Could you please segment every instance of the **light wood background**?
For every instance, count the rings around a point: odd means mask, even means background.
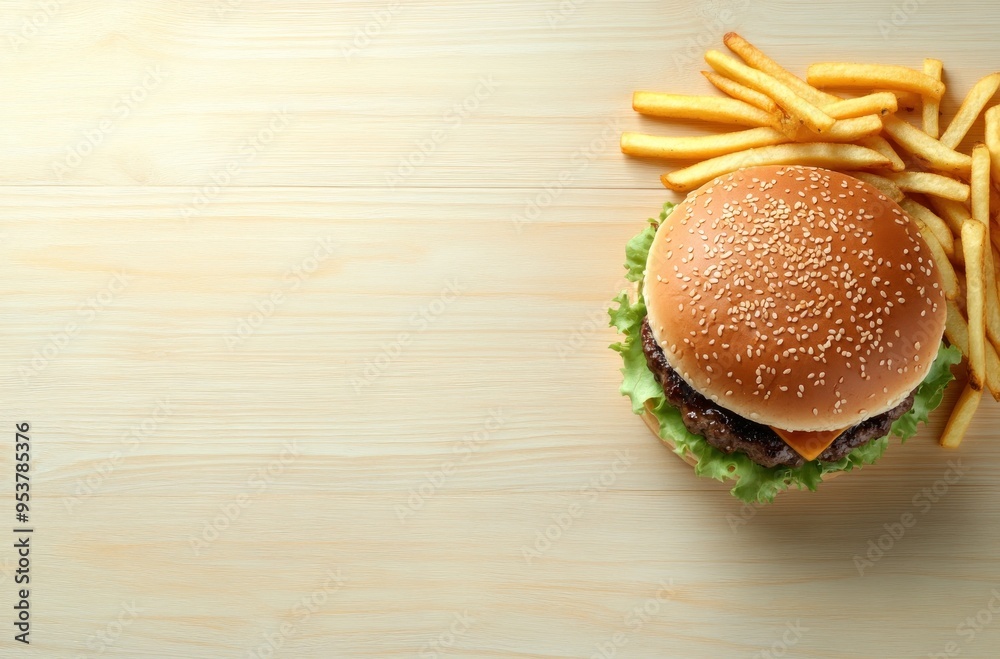
[[[697,478],[653,438],[617,392],[619,365],[603,310],[619,287],[624,243],[669,196],[657,183],[662,164],[625,159],[616,148],[621,129],[698,131],[632,116],[629,94],[638,88],[707,93],[700,54],[734,28],[800,73],[810,60],[862,58],[918,66],[925,55],[945,60],[949,115],[973,80],[1000,66],[996,8],[990,1],[813,3],[761,0],[662,1],[332,2],[325,0],[37,0],[3,3],[0,19],[0,310],[0,410],[11,445],[0,453],[0,517],[13,523],[13,425],[31,422],[32,459],[31,646],[13,642],[13,536],[0,540],[1,657],[856,657],[995,656],[1000,637],[1000,453],[997,404],[986,404],[960,451],[935,446],[943,415],[903,449],[894,446],[879,465],[759,510],[744,508],[719,484]],[[886,554],[859,572],[855,559],[881,540]],[[915,520],[897,540],[887,532],[907,514]],[[955,485],[943,481],[956,460],[965,472]]]

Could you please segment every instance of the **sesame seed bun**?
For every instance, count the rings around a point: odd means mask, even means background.
[[[830,431],[844,429],[896,407],[923,381],[936,356],[944,330],[946,307],[940,276],[916,225],[899,206],[870,185],[846,175],[816,167],[754,167],[720,177],[688,195],[659,228],[649,251],[643,293],[653,334],[672,367],[699,393],[745,418],[788,431]]]

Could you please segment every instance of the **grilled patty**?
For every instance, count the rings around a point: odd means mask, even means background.
[[[756,463],[765,467],[783,466],[796,467],[803,465],[805,460],[788,445],[768,426],[754,422],[718,405],[691,388],[669,364],[663,351],[654,339],[647,319],[644,319],[641,332],[642,346],[649,368],[662,387],[669,403],[680,410],[684,424],[690,432],[704,437],[710,445],[725,453],[742,452]],[[845,431],[817,458],[824,462],[836,462],[861,445],[889,434],[892,424],[912,408],[915,394],[912,393],[894,409],[866,420]]]

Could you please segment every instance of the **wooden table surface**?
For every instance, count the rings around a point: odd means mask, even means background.
[[[873,467],[759,509],[741,506],[721,484],[697,478],[652,436],[617,392],[619,362],[604,312],[622,284],[623,245],[671,195],[657,181],[663,165],[624,158],[616,145],[621,130],[696,132],[635,116],[629,106],[634,88],[707,93],[700,54],[736,29],[800,74],[811,60],[865,59],[919,66],[926,55],[945,61],[949,116],[973,81],[1000,66],[996,7],[987,1],[805,3],[788,0],[475,2],[278,0],[35,0],[5,3],[0,13],[0,184],[0,337],[2,418],[12,445],[0,453],[2,517],[14,528],[14,424],[31,423],[30,647],[14,641],[16,533],[0,539],[2,657],[995,657],[1000,639],[1000,457],[998,404],[987,402],[959,451],[936,446],[945,415]]]

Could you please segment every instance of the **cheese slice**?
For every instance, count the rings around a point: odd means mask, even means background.
[[[821,454],[842,434],[849,428],[839,430],[811,432],[783,430],[772,426],[772,430],[794,450],[808,461],[814,460]]]

